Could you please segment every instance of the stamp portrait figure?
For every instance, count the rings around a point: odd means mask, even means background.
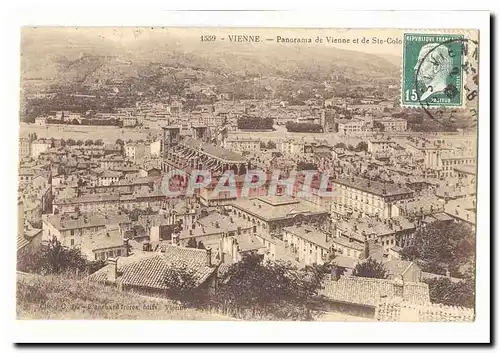
[[[453,68],[453,61],[448,52],[447,48],[436,43],[425,44],[421,49],[414,69],[417,70],[417,81],[423,83],[425,91],[422,94],[420,98],[423,102],[425,100],[434,94],[444,92],[448,86],[447,81],[447,77],[449,77]]]

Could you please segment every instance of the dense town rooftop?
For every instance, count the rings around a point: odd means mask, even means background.
[[[350,178],[342,178],[334,179],[333,182],[334,183],[342,185],[356,189],[372,194],[385,197],[406,194],[411,194],[412,190],[402,186],[396,184],[386,183],[375,181],[370,180],[358,177],[354,177]]]
[[[229,162],[240,163],[246,163],[245,158],[239,154],[230,150],[219,147],[202,141],[187,137],[183,140],[183,144],[189,147],[203,152],[214,157],[219,158],[225,160]]]
[[[113,214],[91,213],[84,213],[82,214],[72,214],[52,215],[47,218],[48,223],[52,224],[57,229],[61,231],[64,230],[85,228],[101,226],[124,223],[129,223],[130,221],[127,215]]]
[[[270,221],[291,218],[299,214],[313,215],[328,214],[328,211],[306,201],[288,196],[269,196],[267,197],[263,197],[248,199],[241,199],[233,202],[232,204],[235,208],[240,209],[266,221]]]

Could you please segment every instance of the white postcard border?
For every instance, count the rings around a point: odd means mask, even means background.
[[[3,266],[4,282],[10,290],[4,292],[4,302],[8,302],[9,336],[13,342],[142,342],[146,343],[165,342],[272,342],[292,343],[297,342],[357,342],[489,342],[490,322],[490,207],[490,119],[490,46],[489,13],[461,11],[453,12],[397,12],[363,11],[337,12],[323,11],[277,12],[200,12],[175,12],[171,13],[135,11],[120,13],[114,8],[97,8],[91,7],[68,13],[53,10],[26,12],[11,20],[18,26],[22,25],[155,26],[307,27],[418,28],[478,28],[480,32],[480,88],[481,96],[479,102],[478,172],[477,233],[477,302],[476,321],[472,323],[384,323],[302,322],[298,323],[282,322],[208,322],[164,321],[27,321],[13,320],[15,316],[15,236],[16,229],[14,204],[17,163],[17,134],[18,99],[19,71],[18,49],[20,40],[19,33],[11,33],[8,52],[15,58],[9,58],[8,77],[10,103],[6,108],[8,122],[2,132],[2,139],[8,143],[7,156],[8,173],[4,173],[2,179],[7,190],[7,197],[2,197],[2,211],[5,215],[4,237],[8,238],[4,264],[10,261],[14,266]]]

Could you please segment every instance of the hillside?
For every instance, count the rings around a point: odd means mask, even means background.
[[[173,302],[166,299],[147,297],[128,292],[123,292],[116,289],[80,281],[75,281],[56,276],[42,276],[27,274],[18,275],[17,282],[17,319],[112,319],[125,320],[129,319],[146,320],[208,320],[212,321],[225,320],[234,320],[233,318],[193,309],[181,308]]]
[[[324,46],[305,45],[301,46],[282,45],[275,43],[264,45],[241,44],[236,47],[228,43],[219,43],[208,47],[192,39],[169,33],[138,40],[113,40],[88,31],[74,30],[58,30],[50,28],[36,31],[24,31],[22,36],[21,51],[21,72],[25,85],[33,82],[49,84],[68,85],[76,82],[85,85],[116,81],[139,80],[152,77],[169,80],[174,73],[179,79],[196,71],[199,82],[219,84],[250,77],[276,77],[299,81],[311,81],[316,82],[345,80],[363,83],[399,76],[398,66],[386,58],[370,54]]]
[[[234,317],[219,314],[211,311],[186,308],[181,308],[175,303],[167,299],[143,296],[133,293],[82,281],[76,281],[57,276],[41,276],[32,274],[18,273],[17,280],[17,304],[16,311],[18,319],[62,320],[95,319],[134,320],[189,320],[216,321],[239,320]],[[350,315],[343,312],[321,312],[315,316],[315,320],[322,321],[374,321],[370,318]],[[270,320],[267,318],[253,314],[246,320]]]

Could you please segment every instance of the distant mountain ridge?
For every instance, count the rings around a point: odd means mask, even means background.
[[[151,75],[155,64],[176,69],[196,70],[216,82],[222,82],[227,79],[265,76],[321,82],[340,76],[359,82],[398,77],[400,72],[394,58],[385,58],[381,56],[336,48],[299,45],[262,44],[258,45],[231,45],[227,43],[221,43],[208,48],[199,43],[189,42],[183,43],[179,38],[167,37],[163,40],[140,40],[123,43],[76,33],[70,37],[61,35],[57,31],[46,33],[42,32],[22,38],[21,53],[21,73],[24,80],[36,78],[52,83],[69,84],[76,82],[86,84],[97,82],[123,80]]]

